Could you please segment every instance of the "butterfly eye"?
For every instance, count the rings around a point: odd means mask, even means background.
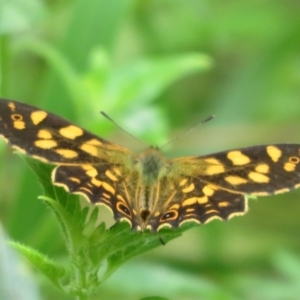
[[[169,211],[163,215],[160,219],[160,221],[174,220],[175,219],[178,217],[178,212],[174,210],[170,210],[172,211]]]
[[[123,203],[122,202],[118,202],[116,207],[118,211],[128,216],[129,217],[131,217],[131,213],[128,207]]]

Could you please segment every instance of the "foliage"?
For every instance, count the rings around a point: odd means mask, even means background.
[[[257,144],[281,142],[299,142],[298,130],[300,114],[299,37],[299,4],[295,1],[208,1],[160,0],[140,1],[129,0],[119,1],[85,0],[67,1],[5,0],[0,3],[1,16],[0,21],[0,96],[33,104],[67,118],[105,138],[109,136],[116,142],[125,145],[123,134],[116,134],[114,125],[99,117],[99,111],[104,110],[127,130],[147,143],[162,145],[185,126],[190,127],[212,113],[216,113],[216,119],[173,143],[172,156],[204,153]],[[126,264],[101,285],[101,294],[104,299],[137,299],[153,295],[177,300],[198,299],[296,299],[299,294],[299,191],[265,199],[251,200],[249,213],[242,218],[235,218],[227,223],[215,222],[188,231],[182,236]],[[73,271],[71,266],[71,245],[93,236],[95,246],[103,238],[120,230],[128,238],[129,230],[125,224],[120,224],[108,231],[73,197],[68,198],[60,191],[55,195],[50,184],[45,192],[48,197],[39,202],[36,198],[41,192],[33,174],[23,167],[1,142],[0,203],[0,219],[6,232],[20,252],[31,260],[57,286],[67,286]],[[34,276],[44,299],[63,299],[61,294],[38,276]],[[78,223],[65,226],[59,214],[58,205],[78,218]],[[45,183],[49,178],[44,165],[36,171]],[[89,237],[82,235],[83,224],[88,225]],[[99,220],[107,220],[107,212],[100,210]],[[100,255],[110,257],[98,249],[99,257],[90,258],[100,262]],[[128,138],[131,150],[140,148]],[[62,199],[73,204],[68,207],[56,199]],[[52,214],[53,209],[60,222]]]
[[[38,177],[38,179],[44,190],[44,196],[40,197],[53,212],[60,226],[63,233],[69,261],[68,265],[65,267],[53,261],[43,254],[29,247],[16,242],[10,243],[17,251],[23,255],[42,273],[57,287],[67,294],[75,296],[79,299],[83,299],[95,293],[99,286],[118,268],[128,260],[142,253],[162,245],[162,240],[164,244],[178,236],[185,230],[192,227],[192,224],[183,227],[179,230],[163,229],[157,235],[150,232],[138,233],[140,232],[131,232],[129,223],[119,223],[107,230],[104,222],[98,222],[98,208],[81,207],[78,196],[70,195],[61,188],[53,186],[51,180],[51,167],[32,158],[25,158]]]

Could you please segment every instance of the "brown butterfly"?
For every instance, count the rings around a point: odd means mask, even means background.
[[[133,230],[142,230],[149,229],[155,232],[164,227],[176,228],[187,222],[206,223],[216,218],[226,220],[235,215],[243,215],[247,210],[247,195],[263,196],[286,192],[300,186],[300,144],[290,144],[263,145],[221,152],[204,156],[194,156],[168,159],[161,154],[158,148],[152,147],[139,154],[135,154],[125,148],[107,141],[58,116],[29,105],[9,100],[0,99],[0,134],[12,147],[36,159],[56,165],[52,173],[53,185],[63,186],[68,192],[82,195],[92,203],[106,206],[111,210],[116,220],[129,222]]]

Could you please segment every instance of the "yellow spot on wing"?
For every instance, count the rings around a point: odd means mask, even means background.
[[[256,168],[255,166],[255,171],[261,173],[268,173],[270,168],[267,164],[259,164]]]
[[[202,190],[205,195],[208,196],[212,196],[214,194],[214,190],[209,187],[210,186],[205,186]]]
[[[172,205],[169,209],[169,210],[173,210],[174,208],[174,210],[179,209],[180,205],[179,204],[176,204]]]
[[[228,207],[229,205],[230,204],[226,201],[221,201],[223,202],[219,202],[218,205],[220,207]]]
[[[115,194],[115,190],[112,186],[105,182],[102,182],[102,185],[104,189],[112,194]]]
[[[16,106],[15,105],[13,102],[10,102],[9,101],[8,106],[12,111],[15,111]]]
[[[192,205],[196,203],[201,204],[206,204],[208,201],[208,197],[206,196],[202,197],[192,197],[187,199],[182,202],[182,206],[184,206],[182,207]]]
[[[101,146],[102,144],[102,142],[100,140],[96,139],[93,139],[86,141],[86,143],[92,145],[97,146]]]
[[[97,170],[91,166],[90,167],[88,170],[87,169],[85,173],[90,177],[96,177],[98,174]]]
[[[102,193],[102,196],[109,199],[112,197],[110,195],[106,193]]]
[[[79,184],[80,184],[81,181],[77,178],[75,177],[69,177],[68,179]]]
[[[228,176],[224,178],[226,179],[225,180],[229,183],[233,185],[237,185],[244,184],[248,182],[249,181],[241,177],[237,176]]]
[[[189,179],[185,178],[183,179],[179,182],[179,186],[182,186],[186,184],[188,180]]]
[[[39,129],[37,136],[38,137],[42,139],[50,139],[52,138],[52,134],[47,130],[42,130],[44,129],[40,130]]]
[[[57,142],[53,140],[38,140],[34,142],[35,146],[36,146],[43,149],[49,149],[53,148],[57,146]]]
[[[96,186],[99,187],[101,186],[103,182],[99,180],[97,180],[94,176],[91,180],[91,183]]]
[[[190,185],[182,189],[183,194],[184,193],[188,193],[194,190],[195,187],[193,183],[190,184]]]
[[[80,191],[84,191],[92,195],[93,195],[92,191],[89,189],[84,187],[80,187]]]
[[[277,147],[273,146],[267,146],[266,149],[267,153],[274,162],[277,162],[282,155],[282,151]]]
[[[288,162],[284,164],[284,167],[285,171],[290,172],[295,170],[296,166],[294,163],[292,163]]]
[[[108,169],[105,173],[106,176],[113,181],[118,181],[118,178],[112,174]]]
[[[66,127],[60,129],[59,132],[63,137],[70,139],[74,139],[78,137],[83,135],[83,129],[82,129],[78,127],[73,125],[70,125]]]
[[[78,153],[76,151],[68,149],[57,149],[54,151],[65,158],[69,158],[68,159],[77,157],[78,155]]]
[[[250,172],[248,175],[249,178],[253,181],[257,183],[268,183],[270,181],[269,177],[260,173],[254,172]]]
[[[219,211],[215,210],[216,209],[211,209],[205,212],[205,214],[208,214],[215,213],[219,214]]]
[[[207,167],[204,172],[208,175],[212,175],[222,173],[225,171],[225,168],[223,164],[218,160],[214,158],[207,158],[206,157],[205,162],[208,163]]]
[[[13,124],[14,128],[20,130],[22,130],[26,128],[25,123],[26,122],[20,121],[14,121]]]
[[[120,195],[118,193],[117,198],[118,199],[126,204],[126,202],[124,198]]]
[[[81,166],[84,170],[88,170],[93,169],[95,168],[91,165],[89,164],[85,164]]]
[[[100,200],[104,202],[110,206],[111,206],[111,200],[106,198],[107,197],[100,197]]]
[[[93,156],[98,156],[98,148],[94,146],[87,143],[85,143],[81,145],[80,148],[82,150]]]
[[[207,167],[207,170],[206,168],[205,173],[208,175],[212,175],[217,174],[224,173],[225,169],[223,165],[219,165],[213,166],[214,165]]]
[[[189,198],[183,201],[182,204],[183,207],[186,206],[192,205],[196,203],[197,202],[197,198],[195,197],[191,197],[193,198]]]
[[[216,165],[222,165],[219,160],[218,160],[214,158],[206,158],[205,161],[206,162],[209,164]]]
[[[47,113],[43,111],[35,111],[31,113],[30,117],[34,125],[38,125],[41,122],[47,117]]]
[[[236,150],[237,151],[231,151],[227,153],[227,158],[232,161],[233,164],[236,165],[244,165],[249,163],[250,162],[250,158],[244,154],[240,151]]]
[[[205,197],[198,197],[196,198],[198,203],[201,204],[206,204],[208,201],[208,197],[204,196]]]

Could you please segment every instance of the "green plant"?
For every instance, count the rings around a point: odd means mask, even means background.
[[[68,261],[65,265],[59,263],[38,251],[15,241],[10,243],[16,250],[23,255],[60,290],[69,295],[84,299],[97,291],[101,283],[105,281],[112,273],[128,260],[140,254],[159,246],[181,235],[182,232],[193,226],[192,224],[184,226],[177,230],[162,229],[158,234],[147,232],[140,233],[131,231],[127,223],[118,223],[111,228],[107,229],[104,223],[98,221],[98,208],[80,204],[78,196],[68,194],[61,188],[53,186],[51,180],[51,174],[52,166],[40,162],[32,158],[26,158],[26,160],[37,176],[45,194],[39,198],[53,211],[63,233]],[[160,130],[160,136],[156,136],[156,142],[164,141],[167,125],[153,120],[164,119],[159,117],[162,112],[157,108],[153,108],[148,104],[171,83],[186,74],[209,67],[210,61],[206,56],[199,54],[182,55],[165,58],[160,58],[137,61],[123,68],[113,70],[109,63],[109,58],[101,49],[93,52],[89,69],[82,75],[77,74],[57,52],[46,44],[37,42],[23,44],[24,48],[41,56],[55,68],[66,88],[76,104],[73,109],[82,112],[86,115],[94,115],[93,107],[98,99],[105,99],[111,110],[122,111],[126,110],[134,114],[138,111],[147,109],[148,119],[150,116],[152,130]],[[94,128],[95,121],[85,123],[88,128]],[[82,103],[83,98],[89,100]],[[149,139],[152,135],[147,132]]]
[[[23,245],[17,242],[9,243],[20,253],[21,253],[43,274],[58,288],[65,293],[83,299],[96,292],[102,282],[106,280],[114,271],[127,261],[135,256],[143,253],[161,245],[181,235],[182,232],[192,227],[193,223],[176,230],[165,229],[156,234],[149,232],[131,232],[129,226],[126,222],[118,223],[106,230],[105,223],[98,221],[98,207],[81,206],[78,196],[68,194],[62,188],[53,186],[51,182],[51,166],[45,164],[37,161],[31,158],[26,158],[26,160],[37,176],[39,181],[42,186],[44,191],[44,195],[39,197],[53,212],[56,219],[59,223],[63,233],[68,257],[68,264],[65,266],[58,263],[32,248]]]

